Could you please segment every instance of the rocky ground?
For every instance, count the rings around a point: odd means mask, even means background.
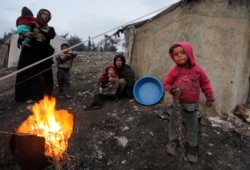
[[[187,170],[191,169],[208,170],[247,170],[250,166],[250,137],[234,131],[235,130],[225,131],[211,126],[204,117],[202,120],[199,135],[199,160],[197,164],[191,164],[186,161],[179,150],[177,156],[171,157],[166,153],[168,122],[167,104],[161,103],[151,106],[143,106],[133,100],[122,98],[117,102],[106,99],[101,110],[84,110],[84,105],[88,104],[92,99],[92,94],[96,87],[97,76],[103,71],[108,62],[112,62],[114,54],[108,54],[102,55],[98,53],[96,54],[87,54],[81,55],[75,59],[74,66],[72,70],[72,99],[66,99],[57,95],[57,87],[55,86],[56,107],[59,109],[65,109],[74,114],[75,118],[74,129],[67,151],[67,160],[61,169],[90,170],[145,170],[182,169]],[[0,82],[0,144],[0,169],[9,170],[20,170],[19,164],[10,151],[9,143],[13,129],[20,125],[27,117],[30,113],[25,103],[16,103],[14,100],[14,75],[10,78]],[[16,69],[2,69],[0,73],[0,77],[12,73]],[[57,169],[52,166],[45,169]]]

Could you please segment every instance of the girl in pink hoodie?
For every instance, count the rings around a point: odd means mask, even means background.
[[[185,130],[187,146],[187,158],[189,162],[196,163],[198,160],[198,114],[199,112],[198,105],[201,89],[204,94],[206,98],[206,105],[211,107],[215,99],[209,78],[205,72],[196,62],[194,56],[192,47],[190,43],[186,42],[179,42],[171,46],[169,50],[169,54],[172,59],[176,64],[167,74],[164,80],[164,87],[166,91],[173,95],[173,100],[174,102],[178,101],[180,113]],[[167,148],[167,152],[172,155],[176,154],[177,139],[176,130],[177,119],[176,112],[176,107],[172,107],[171,112],[168,133],[169,139],[169,143]]]

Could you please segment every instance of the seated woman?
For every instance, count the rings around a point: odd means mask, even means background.
[[[94,100],[91,104],[86,106],[85,109],[88,110],[93,109],[97,109],[101,108],[101,104],[102,104],[101,100],[101,96],[113,96],[113,98],[115,101],[119,100],[118,96],[119,97],[124,95],[130,99],[134,98],[133,97],[133,89],[135,81],[135,78],[133,70],[131,68],[126,62],[124,55],[120,54],[116,55],[113,61],[115,69],[116,73],[117,72],[119,79],[114,87],[115,90],[111,91],[114,93],[109,93],[101,94],[98,92],[94,94]]]

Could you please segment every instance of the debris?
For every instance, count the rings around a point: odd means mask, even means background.
[[[242,104],[244,105],[237,105],[235,110],[234,114],[246,122],[250,122],[250,105],[246,104]]]
[[[209,122],[211,123],[212,127],[221,128],[223,130],[227,130],[225,131],[229,130],[232,130],[234,128],[231,122],[226,121],[221,119],[218,117],[208,117]]]
[[[118,137],[116,136],[113,138],[117,139],[118,145],[124,147],[126,147],[128,143],[128,140],[126,136],[124,136]]]
[[[122,131],[124,132],[129,130],[129,127],[128,126],[124,126],[123,128],[122,126]]]

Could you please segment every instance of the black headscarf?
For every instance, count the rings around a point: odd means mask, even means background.
[[[40,9],[38,13],[37,14],[37,18],[43,21],[44,22],[41,16],[44,11],[47,11],[49,14],[49,18],[47,22],[46,21],[46,25],[51,19],[52,18],[51,13],[49,10],[45,9]]]
[[[114,67],[115,65],[116,70],[118,70],[124,67],[126,62],[125,56],[121,54],[117,54],[114,59],[113,61]],[[116,63],[115,63],[117,58],[120,58],[122,62],[122,64],[121,68],[117,68]]]

